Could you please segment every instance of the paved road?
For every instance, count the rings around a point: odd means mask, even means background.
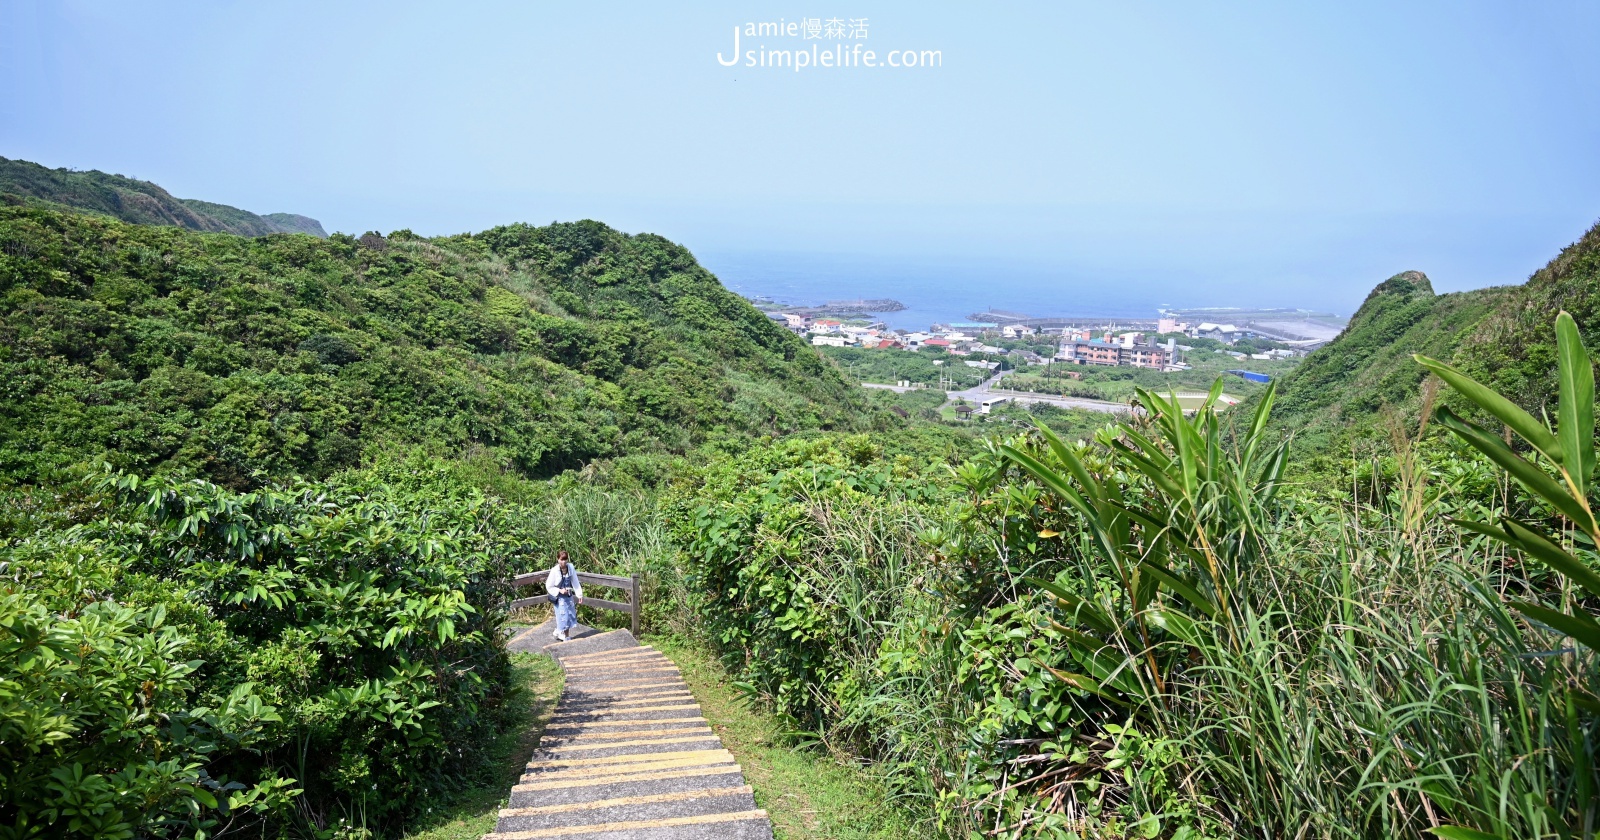
[[[987,398],[993,385],[1001,380],[1005,372],[997,372],[988,379],[978,385],[966,390],[949,392],[948,397],[952,400],[964,400],[972,404],[976,404]]]
[[[909,387],[876,383],[868,383],[864,382],[860,384],[865,388],[887,390],[897,393],[905,393],[916,390],[930,390],[923,387]]]
[[[1059,407],[1113,413],[1128,413],[1127,404],[1089,399],[1057,396],[1010,390],[995,387],[1004,376],[1004,372],[999,372],[978,386],[962,391],[950,392],[948,396],[952,400],[960,399],[976,405],[989,398],[1003,396],[1020,405],[1043,403]]]

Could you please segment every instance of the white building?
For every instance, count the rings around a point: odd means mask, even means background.
[[[811,344],[814,346],[821,346],[844,347],[849,343],[846,337],[842,335],[819,335],[811,335]]]

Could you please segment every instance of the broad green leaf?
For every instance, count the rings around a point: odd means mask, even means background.
[[[1026,581],[1048,592],[1059,600],[1075,618],[1098,632],[1108,635],[1115,633],[1116,625],[1098,606],[1054,583],[1034,578],[1027,578]]]
[[[1185,643],[1198,648],[1201,643],[1198,626],[1192,618],[1176,610],[1158,607],[1150,610],[1147,614],[1152,625],[1158,627],[1163,628]]]
[[[1578,558],[1567,552],[1543,534],[1516,520],[1507,518],[1503,522],[1507,536],[1511,538],[1508,542],[1529,556],[1569,579],[1592,595],[1600,597],[1600,575]]]
[[[1095,518],[1095,510],[1081,494],[1060,474],[1031,455],[1008,444],[1000,447],[1001,452],[1062,497],[1087,518]]]
[[[1171,589],[1211,619],[1217,616],[1217,606],[1192,583],[1168,570],[1144,561],[1140,567],[1166,584]]]
[[[1413,358],[1419,363],[1437,375],[1463,395],[1499,419],[1535,448],[1556,463],[1561,463],[1560,445],[1545,425],[1501,395],[1447,364],[1416,353]]]
[[[1255,450],[1264,433],[1275,398],[1276,380],[1268,383],[1268,387],[1264,392],[1253,417],[1244,449],[1245,454],[1243,460],[1248,463],[1253,460]]]
[[[1487,523],[1474,520],[1450,519],[1446,521],[1458,527],[1490,537],[1504,543],[1513,544],[1513,538],[1505,532]]]
[[[1481,427],[1456,415],[1447,407],[1440,407],[1434,415],[1440,423],[1494,461],[1531,492],[1548,502],[1575,523],[1583,524],[1591,519],[1589,512],[1568,494],[1566,488],[1536,466],[1514,452],[1499,439]]]
[[[1491,834],[1463,827],[1446,825],[1427,829],[1427,831],[1444,840],[1504,840],[1500,835]]]
[[[1586,496],[1595,468],[1594,436],[1594,382],[1592,365],[1574,320],[1567,312],[1562,311],[1557,318],[1558,370],[1559,381],[1558,436],[1563,453],[1563,468],[1575,486],[1575,494],[1581,498]]]
[[[1090,499],[1097,500],[1101,498],[1100,488],[1079,459],[1054,431],[1050,429],[1041,421],[1035,420],[1037,426],[1050,449],[1078,481]]]
[[[1586,616],[1565,613],[1542,606],[1521,601],[1513,601],[1512,606],[1528,617],[1574,639],[1592,650],[1600,651],[1600,623]]]

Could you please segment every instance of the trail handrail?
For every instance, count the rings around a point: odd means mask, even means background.
[[[578,577],[580,585],[610,587],[625,590],[629,599],[626,603],[590,597],[584,597],[584,606],[630,613],[632,634],[637,637],[640,631],[641,607],[639,577],[635,575],[627,577],[579,572]],[[511,581],[513,588],[536,585],[542,587],[548,575],[548,570],[517,575]],[[541,603],[548,603],[547,597],[542,594],[536,597],[513,600],[508,608],[513,610]]]

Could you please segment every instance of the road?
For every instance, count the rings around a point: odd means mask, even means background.
[[[864,382],[860,385],[865,388],[887,390],[897,393],[906,393],[915,390],[929,390],[923,387],[909,387],[876,383],[868,383]]]
[[[967,390],[951,392],[947,396],[952,400],[964,400],[974,405],[980,404],[985,399],[1003,396],[1020,405],[1043,403],[1059,407],[1113,413],[1125,413],[1129,411],[1127,404],[1098,400],[1048,395],[994,388],[1004,376],[1004,372],[999,372],[979,385]]]
[[[969,389],[947,392],[948,400],[961,400],[976,405],[989,398],[1003,396],[1020,405],[1039,403],[1052,405],[1056,407],[1112,413],[1128,413],[1127,404],[1083,398],[1066,397],[1003,389],[994,387],[1004,377],[1004,372],[999,372],[982,383]],[[916,390],[934,390],[921,387],[908,387],[875,383],[861,383],[862,387],[904,393]]]

